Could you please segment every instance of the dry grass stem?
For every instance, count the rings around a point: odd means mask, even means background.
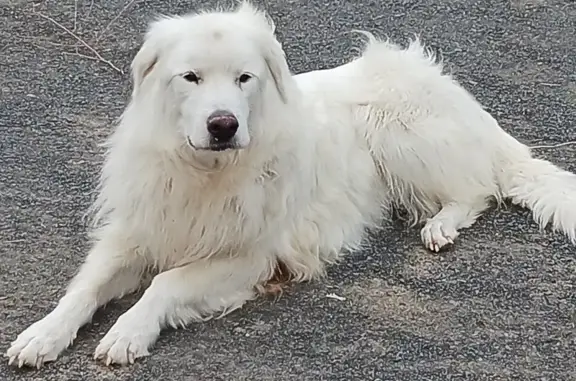
[[[75,39],[81,44],[85,47],[91,52],[93,53],[95,59],[101,62],[106,64],[113,69],[119,73],[124,74],[122,70],[115,65],[110,61],[104,58],[91,46],[76,34],[72,31],[54,19],[39,12],[33,11],[33,13],[44,19],[49,21],[64,31]],[[76,55],[80,55],[77,52]]]

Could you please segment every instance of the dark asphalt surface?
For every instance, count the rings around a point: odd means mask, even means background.
[[[327,280],[295,286],[278,301],[261,299],[223,319],[190,326],[188,330],[164,331],[151,356],[128,368],[107,369],[90,359],[98,340],[135,298],[113,304],[97,314],[94,323],[81,331],[73,347],[58,360],[39,371],[11,369],[3,359],[0,366],[0,380],[400,380],[576,380],[576,250],[563,236],[539,231],[525,210],[513,208],[490,212],[460,237],[454,249],[439,256],[424,251],[417,231],[392,222],[370,241],[369,247],[330,270]],[[123,109],[129,93],[129,78],[103,63],[74,55],[76,41],[36,11],[74,30],[105,58],[126,71],[148,21],[157,13],[179,13],[200,7],[200,1],[136,1],[124,12],[124,1],[78,1],[76,23],[74,0],[38,1],[34,11],[30,1],[2,0],[0,6],[0,349],[3,353],[20,331],[52,310],[83,258],[87,248],[83,217],[101,160],[99,145]],[[576,139],[576,4],[572,1],[536,0],[398,0],[384,1],[272,0],[265,4],[276,21],[294,73],[344,63],[354,46],[346,32],[355,28],[367,29],[403,41],[417,33],[444,57],[450,70],[516,138],[530,144],[552,144]],[[538,150],[538,154],[576,172],[576,146]],[[348,298],[343,302],[325,297],[331,292]],[[79,54],[93,54],[85,48],[78,48]]]

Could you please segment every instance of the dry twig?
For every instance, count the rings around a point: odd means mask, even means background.
[[[96,57],[91,56],[87,55],[77,52],[62,52],[62,54],[71,56],[75,56],[91,60],[95,61],[99,61],[100,60]]]
[[[576,141],[567,141],[569,142],[558,143],[560,144],[548,145],[540,145],[528,147],[531,149],[551,149],[558,148],[564,146],[576,145]]]
[[[84,20],[90,16],[91,14],[94,3],[94,0],[91,0],[88,10],[85,16],[84,15]]]
[[[36,46],[41,47],[40,45],[36,45],[36,43],[40,43],[53,46],[64,48],[73,48],[77,46],[77,44],[72,45],[70,44],[60,43],[52,41],[50,39],[43,37],[39,36],[19,35],[18,36],[18,37],[28,41]]]
[[[116,66],[110,61],[104,58],[92,47],[81,38],[73,32],[60,23],[50,17],[43,14],[39,12],[32,11],[37,15],[49,21],[64,31],[75,39],[94,54],[95,58],[100,61],[106,64],[119,73],[124,74],[123,71]]]
[[[129,0],[122,10],[114,17],[98,35],[96,38],[96,42],[100,40],[104,35],[107,30],[109,29],[112,24],[116,22],[125,11],[133,4],[135,0]]]
[[[73,31],[76,32],[77,28],[77,18],[78,12],[77,14],[78,6],[77,8],[78,2],[78,0],[74,0],[74,22]]]

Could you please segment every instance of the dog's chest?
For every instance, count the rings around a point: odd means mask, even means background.
[[[195,184],[181,179],[165,178],[163,186],[148,191],[152,194],[143,195],[141,203],[142,211],[137,219],[145,223],[140,225],[139,235],[151,252],[160,256],[170,256],[169,262],[177,262],[217,255],[236,255],[263,242],[277,223],[280,213],[278,207],[271,203],[270,190],[260,181],[247,182],[233,188],[225,187],[210,187],[208,183],[203,187],[199,187]]]

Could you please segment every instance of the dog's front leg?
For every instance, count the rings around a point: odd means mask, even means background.
[[[79,328],[90,321],[97,308],[113,299],[124,295],[135,290],[140,285],[141,275],[144,268],[142,258],[138,256],[131,250],[125,247],[126,240],[109,236],[95,244],[79,271],[70,284],[65,295],[61,299],[57,305],[47,316],[31,325],[18,336],[6,353],[10,364],[16,364],[20,367],[26,365],[40,367],[43,363],[56,360],[60,353],[70,345],[75,338]]]
[[[271,276],[273,268],[266,257],[241,256],[233,258],[227,257],[200,261],[166,271],[157,275],[140,300],[129,310],[121,316],[101,341],[95,351],[95,358],[103,361],[107,364],[124,364],[133,363],[135,359],[149,354],[148,350],[155,342],[161,330],[166,326],[181,327],[194,320],[206,320],[219,311],[222,316],[240,307],[248,300],[255,296],[254,286]]]

